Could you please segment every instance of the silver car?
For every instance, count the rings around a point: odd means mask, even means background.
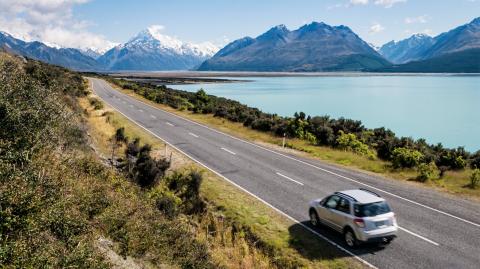
[[[390,243],[396,236],[398,228],[394,214],[385,199],[373,192],[365,189],[358,189],[336,192],[322,199],[318,199],[310,202],[309,216],[312,225],[317,226],[321,224],[328,226],[344,234],[345,243],[349,246],[353,248],[364,242],[376,242],[386,244]]]

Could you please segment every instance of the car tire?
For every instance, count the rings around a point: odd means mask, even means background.
[[[346,228],[344,232],[344,240],[347,246],[351,248],[356,248],[359,244],[353,231],[351,228]]]
[[[311,210],[310,208],[309,214],[310,218],[310,222],[312,225],[312,226],[316,227],[320,226],[320,220],[316,211],[312,208]]]
[[[393,240],[394,239],[387,239],[383,241],[382,244],[385,245],[389,245]]]

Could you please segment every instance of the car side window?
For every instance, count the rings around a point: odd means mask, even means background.
[[[326,207],[328,208],[335,209],[337,206],[340,199],[340,197],[335,195],[334,195],[330,197],[325,204]]]
[[[350,203],[347,199],[343,198],[341,198],[338,204],[336,209],[339,211],[349,214],[350,214]]]

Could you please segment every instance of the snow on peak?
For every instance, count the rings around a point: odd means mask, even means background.
[[[208,57],[212,56],[219,50],[216,46],[209,42],[206,42],[198,44],[183,42],[175,37],[172,37],[161,33],[164,29],[164,27],[160,25],[153,25],[139,33],[122,46],[131,48],[134,47],[141,47],[147,49],[158,49],[171,51],[177,54],[183,55],[190,54],[197,56],[204,57]]]

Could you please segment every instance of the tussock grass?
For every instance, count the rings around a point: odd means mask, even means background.
[[[255,198],[243,192],[211,172],[202,168],[181,154],[167,147],[167,155],[172,154],[173,158],[171,172],[180,171],[199,170],[203,175],[204,179],[201,186],[200,192],[209,205],[208,215],[194,217],[196,239],[206,244],[213,259],[220,266],[230,268],[362,268],[360,264],[331,245],[323,241],[284,217]],[[91,116],[87,118],[93,139],[98,136],[100,141],[106,141],[100,137],[108,137],[117,128],[124,127],[127,137],[140,137],[142,142],[151,144],[154,152],[160,156],[165,154],[165,144],[158,139],[110,108],[106,104],[105,108],[108,112],[93,113],[92,108],[86,108]],[[108,150],[108,143],[104,143],[101,148]],[[81,100],[82,106],[89,105],[85,100]]]

